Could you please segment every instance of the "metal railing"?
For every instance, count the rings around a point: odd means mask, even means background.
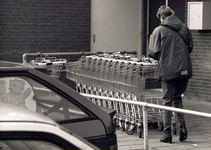
[[[176,112],[187,114],[199,116],[211,118],[211,114],[210,113],[206,113],[197,111],[190,110],[177,108],[164,106],[160,105],[154,104],[143,102],[134,101],[122,99],[113,98],[109,97],[93,95],[81,93],[80,94],[88,98],[97,99],[113,102],[129,104],[134,105],[142,106],[143,116],[143,123],[144,141],[144,149],[147,150],[149,149],[148,136],[148,127],[147,118],[148,114],[147,109],[150,108],[154,108]]]

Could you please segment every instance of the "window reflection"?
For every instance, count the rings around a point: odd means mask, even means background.
[[[28,77],[20,76],[16,76],[18,77],[12,77],[0,78],[0,102],[2,103],[6,103],[11,105],[15,105],[46,115],[50,117],[56,121],[66,120],[73,119],[78,119],[88,117],[88,116],[85,112],[75,105],[70,101],[66,99],[49,88],[38,82]]]

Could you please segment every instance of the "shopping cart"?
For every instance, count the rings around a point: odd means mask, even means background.
[[[143,58],[142,61],[134,61],[128,60],[122,59],[126,56],[105,55],[105,57],[101,56],[93,55],[91,56],[82,57],[79,61],[75,62],[70,62],[66,65],[67,73],[67,78],[72,80],[76,82],[78,92],[83,93],[92,94],[102,96],[112,97],[122,99],[134,101],[142,101],[150,103],[162,105],[162,87],[161,83],[157,79],[157,63],[154,61],[149,59]],[[124,131],[131,136],[136,130],[141,138],[143,128],[142,107],[134,105],[130,105],[125,103],[108,102],[98,99],[90,99],[93,103],[102,107],[107,107],[116,110],[116,114],[114,118],[114,123],[118,126],[120,130]],[[149,114],[148,117],[148,122],[149,126],[163,131],[162,110],[156,109],[148,109]]]
[[[62,70],[63,66],[63,64],[57,63],[53,63],[51,66],[51,67],[50,71],[51,69],[50,76],[55,78],[58,79],[59,79],[61,70]]]

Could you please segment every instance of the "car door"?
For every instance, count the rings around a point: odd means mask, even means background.
[[[53,86],[51,88],[50,84],[42,83],[42,80],[36,80],[36,78],[32,78],[29,76],[19,75],[15,75],[17,76],[1,77],[0,80],[1,87],[4,87],[3,90],[4,93],[2,97],[0,95],[0,102],[5,103],[12,105],[16,105],[47,116],[51,118],[61,124],[68,129],[73,131],[80,136],[86,139],[95,145],[99,147],[99,146],[108,147],[107,136],[104,125],[102,124],[101,120],[83,106],[79,104],[76,100],[62,93],[60,88],[60,92],[57,92]]]

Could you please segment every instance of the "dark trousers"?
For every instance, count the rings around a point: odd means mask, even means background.
[[[184,78],[186,79],[178,79],[170,80],[166,82],[163,82],[163,89],[164,93],[163,100],[164,105],[167,106],[179,108],[183,108],[182,98],[181,96],[186,90],[188,82],[188,79]],[[171,129],[171,125],[172,119],[171,121],[172,113],[173,112],[164,110],[164,115],[163,113],[164,121],[164,130],[166,130]],[[184,114],[179,113],[175,113],[177,117],[180,124],[181,125],[185,123],[185,119]]]

